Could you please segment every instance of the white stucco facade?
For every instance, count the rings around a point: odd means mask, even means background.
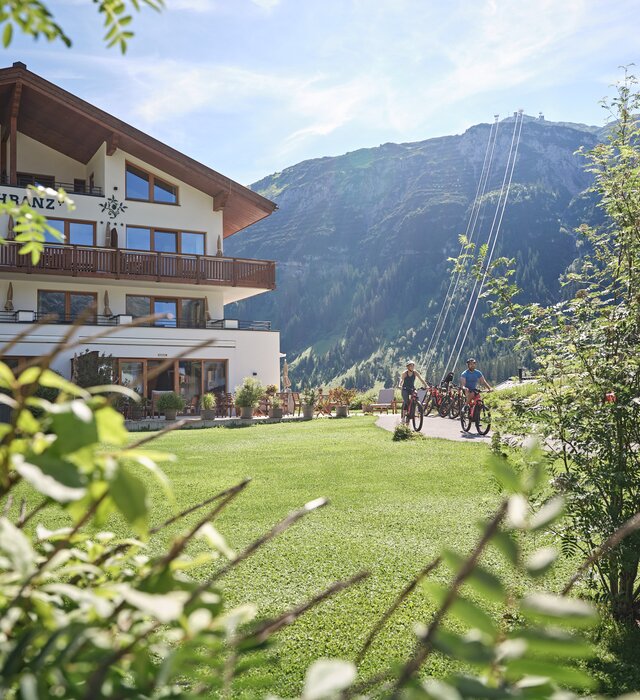
[[[269,261],[238,260],[224,257],[226,193],[207,194],[207,179],[224,178],[211,170],[189,182],[177,178],[170,168],[162,170],[108,140],[102,140],[85,163],[47,145],[46,133],[39,140],[18,130],[4,145],[0,201],[20,204],[27,194],[22,182],[32,176],[63,185],[76,207],[71,212],[51,194],[33,195],[32,206],[65,231],[83,224],[83,242],[48,243],[37,266],[18,254],[17,242],[0,247],[0,346],[24,332],[26,337],[9,350],[9,360],[40,357],[61,340],[73,322],[70,299],[94,299],[96,310],[74,333],[79,345],[58,355],[52,368],[71,378],[73,354],[91,350],[112,357],[118,367],[132,368],[137,361],[144,366],[144,393],[147,389],[147,366],[180,355],[183,363],[201,364],[198,373],[216,365],[216,388],[232,393],[245,377],[255,377],[265,384],[280,384],[280,338],[265,318],[254,322],[225,318],[225,304],[268,291],[274,286],[274,265]],[[199,314],[166,319],[163,326],[125,327],[133,318],[133,297],[150,302],[151,314],[158,301],[174,304],[178,310],[193,302]],[[177,242],[176,249],[129,247],[128,228],[150,230],[150,242],[165,235]],[[147,200],[128,196],[127,168],[141,171],[149,177],[151,195]],[[170,185],[175,193],[174,203],[152,201],[155,181]],[[65,313],[56,320],[42,321],[48,312],[42,300],[59,299]],[[13,239],[12,221],[6,216],[0,216],[0,238]],[[203,250],[186,249],[182,243],[193,233],[199,247],[204,240]],[[191,386],[191,399],[208,390],[204,377],[200,388]],[[237,199],[257,197],[234,184]],[[169,380],[181,392],[179,365]],[[176,154],[176,168],[185,173],[183,155]],[[159,151],[158,162],[171,164],[171,156]],[[94,335],[110,328],[114,331],[107,337],[93,339]],[[146,136],[141,148],[149,148]]]

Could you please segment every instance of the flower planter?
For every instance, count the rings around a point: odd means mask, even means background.
[[[170,421],[175,421],[176,419],[177,413],[177,409],[165,409],[164,412],[165,420]]]
[[[314,412],[314,406],[310,405],[303,405],[302,407],[302,411],[303,417],[305,420],[309,420],[313,418]]]
[[[341,405],[337,406],[336,407],[336,417],[339,418],[346,418],[348,415],[348,406],[344,405],[340,406]]]
[[[282,419],[283,415],[283,409],[281,408],[271,408],[269,411],[269,417],[273,419]]]
[[[201,412],[201,419],[204,420],[214,420],[216,416],[216,412],[215,409],[202,409]]]
[[[254,410],[252,406],[243,406],[241,407],[240,408],[240,417],[243,419],[251,419],[253,416],[253,410]]]

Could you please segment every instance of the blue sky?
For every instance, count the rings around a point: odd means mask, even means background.
[[[549,120],[604,124],[606,115],[598,100],[613,93],[611,85],[622,76],[619,67],[639,60],[639,0],[231,0],[166,0],[166,9],[159,14],[145,8],[132,24],[136,34],[126,55],[103,47],[101,20],[90,0],[55,0],[46,4],[74,41],[72,48],[19,37],[4,51],[4,67],[19,59],[38,74],[245,185],[306,159],[334,155],[387,142],[407,142],[461,132],[473,124],[492,121],[495,112],[505,117],[521,107],[532,116],[542,111]]]

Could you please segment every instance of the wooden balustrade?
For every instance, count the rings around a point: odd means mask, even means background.
[[[240,286],[267,289],[275,289],[275,263],[271,261],[202,256],[81,246],[46,245],[38,262],[33,265],[30,255],[19,255],[20,244],[8,242],[0,247],[0,270],[22,271],[28,273],[48,274],[66,276],[164,281],[225,286]]]

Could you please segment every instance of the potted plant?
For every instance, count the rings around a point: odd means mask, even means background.
[[[274,393],[271,398],[269,413],[270,418],[278,419],[282,419],[283,415],[282,400]]]
[[[308,420],[313,418],[314,410],[318,397],[317,391],[313,388],[308,387],[303,390],[301,398],[303,419]]]
[[[277,392],[278,388],[275,384],[271,384],[266,386],[265,390],[265,394],[271,399]]]
[[[343,417],[347,417],[349,406],[355,397],[357,393],[355,389],[347,389],[343,387],[336,387],[329,390],[329,401],[336,404],[336,417],[340,418]]]
[[[216,416],[216,401],[215,396],[211,393],[206,393],[202,395],[201,404],[201,420],[214,420]]]
[[[157,401],[156,405],[159,411],[164,414],[166,420],[175,420],[177,412],[183,410],[185,403],[183,398],[174,392],[168,392],[160,395]]]
[[[221,416],[226,416],[229,412],[229,406],[227,402],[227,397],[225,393],[221,391],[214,392],[215,406],[216,404],[216,415]]]
[[[252,418],[254,409],[255,409],[264,393],[264,388],[258,380],[248,377],[243,380],[243,384],[236,388],[235,404],[241,409],[241,418],[246,419]]]

